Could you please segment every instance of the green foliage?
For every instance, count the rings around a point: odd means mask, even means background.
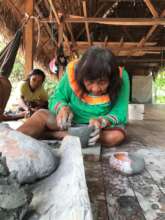
[[[49,96],[53,93],[55,89],[58,82],[56,81],[58,80],[53,80],[49,78],[51,77],[47,76],[44,84],[44,87],[48,93]]]
[[[163,68],[161,68],[160,71],[159,71],[154,83],[156,93],[155,98],[155,100],[157,104],[161,104],[165,103],[165,67]]]
[[[17,82],[18,82],[23,79],[24,79],[24,63],[22,59],[20,58],[23,58],[19,55],[18,54],[15,62],[14,65],[12,72],[10,76],[10,80],[12,83]]]
[[[164,104],[165,102],[165,96],[158,96],[156,99],[156,104]]]
[[[164,68],[160,70],[157,76],[155,81],[155,85],[157,88],[165,91],[165,68]]]

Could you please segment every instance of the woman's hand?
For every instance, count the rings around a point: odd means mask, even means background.
[[[104,128],[108,126],[110,126],[110,122],[108,120],[101,117],[100,117],[96,119],[91,119],[89,122],[89,126],[93,126],[97,128],[101,128],[100,129]]]
[[[62,130],[65,130],[72,125],[71,124],[73,118],[73,114],[69,107],[67,106],[63,106],[65,107],[62,107],[60,111],[58,113],[56,118],[57,122],[57,126]]]
[[[90,134],[90,137],[88,143],[89,146],[94,145],[95,145],[97,141],[98,141],[100,137],[100,133],[101,129],[106,127],[110,125],[110,122],[107,120],[103,118],[99,117],[98,119],[91,119],[89,122],[89,126],[93,126],[94,127],[94,131]]]

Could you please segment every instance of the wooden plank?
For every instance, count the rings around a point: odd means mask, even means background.
[[[146,171],[139,175],[133,176],[128,178],[131,184],[137,198],[141,207],[143,210],[144,215],[146,219],[146,220],[165,219],[165,195],[160,191],[158,186],[155,183],[150,174]]]
[[[33,40],[34,23],[33,19],[29,19],[28,22],[25,27],[25,41],[24,45],[25,47],[25,74],[27,75],[33,68]],[[25,11],[29,16],[33,15],[34,5],[34,0],[26,0],[25,3]]]
[[[122,175],[110,168],[109,164],[109,160],[105,158],[103,158],[103,162],[102,162],[104,178],[105,187],[107,204],[108,206],[108,210],[109,220],[145,220],[142,209],[141,208],[136,197],[135,196],[127,177]]]
[[[106,189],[110,188],[110,196],[111,196],[107,202],[111,201],[110,202],[110,206],[112,213],[115,208],[116,207],[112,207],[113,202],[110,200],[114,199],[111,192],[115,185],[118,190],[118,185],[120,190],[124,188],[130,188],[140,205],[142,212],[144,215],[146,220],[160,220],[165,219],[165,168],[164,170],[165,164],[165,152],[163,147],[153,146],[148,146],[144,148],[144,145],[134,141],[129,143],[123,144],[118,148],[106,149],[103,156],[104,160],[107,160],[107,170],[104,175],[106,181],[106,175],[110,174],[108,183],[106,182]],[[108,159],[112,152],[116,152],[117,151],[124,151],[133,152],[140,155],[144,157],[146,165],[146,169],[142,174],[128,177],[127,180],[126,177],[118,175],[113,175],[113,171],[109,169]],[[140,216],[132,219],[136,219],[141,220]],[[150,135],[155,136],[150,130]],[[146,134],[142,128],[142,133]],[[125,218],[120,219],[128,219],[126,215]],[[134,133],[134,136],[137,137],[136,133]],[[120,212],[118,208],[116,212]],[[138,134],[141,135],[137,130]],[[122,193],[120,191],[119,195]],[[113,219],[118,219],[117,217]],[[115,200],[114,204],[117,201]]]
[[[101,154],[100,156],[101,152],[101,146],[98,142],[98,144],[95,144],[95,146],[87,147],[88,148],[83,148],[82,151],[84,159],[84,160],[93,161],[98,161],[102,158],[100,158]]]
[[[165,153],[164,148],[156,147],[152,147],[150,150],[146,149],[139,150],[138,153],[143,155],[143,156],[145,159],[146,165],[146,169],[150,174],[157,185],[164,195],[165,195],[165,171],[164,166],[165,168],[165,162],[164,157],[165,159]]]
[[[97,161],[98,162],[90,161],[84,161],[85,171],[86,179],[88,187],[89,195],[91,203],[92,211],[93,215],[93,219],[98,220],[108,220],[108,214],[106,201],[104,187],[103,179],[103,175],[102,171],[101,162]]]

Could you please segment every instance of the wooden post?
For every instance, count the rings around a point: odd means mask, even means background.
[[[33,36],[34,23],[33,19],[29,19],[29,20],[25,27],[25,43],[24,41],[25,49],[25,74],[27,75],[33,68],[33,42],[34,34]],[[33,15],[34,3],[35,0],[26,0],[25,3],[25,12],[30,16],[32,16]]]

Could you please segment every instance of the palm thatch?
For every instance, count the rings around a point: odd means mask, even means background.
[[[50,60],[54,55],[59,44],[62,43],[66,54],[70,57],[75,52],[80,54],[91,45],[100,45],[111,48],[114,53],[118,56],[121,62],[134,69],[138,67],[147,68],[158,68],[164,61],[163,53],[165,49],[165,27],[165,1],[157,0],[158,1],[144,0],[85,0],[58,0],[54,1],[50,0],[35,0],[33,17],[30,18],[34,20],[34,58],[47,66]],[[0,3],[0,32],[6,37],[12,36],[25,20],[26,16],[25,5],[25,1],[21,0],[2,0]],[[59,30],[63,25],[62,38],[59,37]],[[36,46],[38,41],[39,43],[38,47]]]

